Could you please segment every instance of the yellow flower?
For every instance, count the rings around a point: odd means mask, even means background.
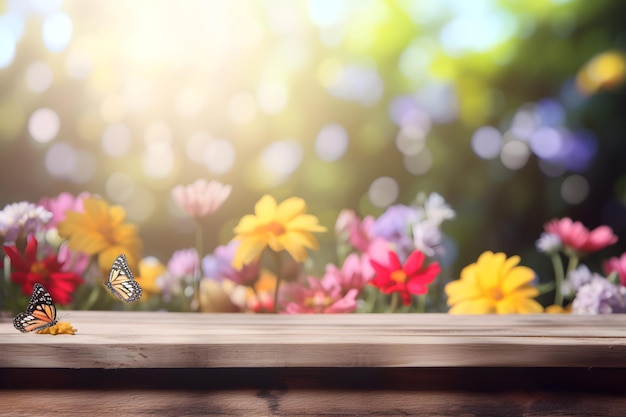
[[[137,234],[137,229],[135,225],[124,223],[125,211],[121,206],[116,205],[110,206],[103,200],[99,198],[87,198],[83,200],[84,212],[67,211],[65,220],[59,223],[57,227],[61,237],[67,238],[69,248],[92,255],[97,255],[99,267],[104,271],[108,271],[118,255],[125,254],[132,270],[137,265],[142,247],[142,243]]]
[[[229,294],[232,291],[233,283],[227,280],[220,282],[210,279],[202,279],[200,283],[200,294],[201,312],[238,312],[239,308],[231,300]]]
[[[552,304],[552,305],[546,307],[544,312],[547,314],[570,314],[571,312],[572,306],[571,304],[565,307],[556,304]]]
[[[278,205],[273,197],[265,194],[255,205],[255,214],[243,216],[233,231],[237,234],[233,240],[239,240],[240,244],[237,249],[232,264],[234,268],[241,269],[244,265],[258,260],[266,246],[275,252],[286,250],[292,258],[298,262],[306,260],[308,256],[306,248],[318,250],[318,243],[312,232],[325,232],[326,228],[318,224],[318,218],[309,214],[305,214],[307,207],[303,199],[295,197],[289,198]]]
[[[157,279],[165,273],[166,269],[164,265],[155,257],[145,257],[139,263],[139,275],[135,277],[136,280],[142,288],[144,296],[157,295],[161,293],[161,288],[156,284]],[[141,300],[147,300],[147,297],[142,297]]]
[[[234,304],[240,307],[243,312],[267,313],[274,311],[274,291],[276,287],[277,277],[270,271],[262,268],[259,279],[255,282],[253,287],[238,285],[233,288],[230,292],[230,297]]]
[[[450,307],[449,314],[487,314],[542,313],[543,307],[534,299],[540,292],[530,284],[535,274],[531,269],[523,266],[516,266],[520,261],[519,256],[513,256],[507,259],[505,254],[486,251],[478,258],[477,262],[467,266],[462,270],[460,279],[446,284],[445,291],[448,297],[447,303]]]
[[[42,334],[50,334],[54,335],[63,334],[69,334],[74,335],[77,331],[77,329],[73,327],[72,323],[66,322],[57,322],[57,323],[44,329],[37,331],[37,333]]]

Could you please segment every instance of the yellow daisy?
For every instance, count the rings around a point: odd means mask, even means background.
[[[478,258],[477,262],[467,266],[462,270],[460,279],[446,284],[445,291],[448,297],[447,303],[450,307],[449,314],[487,314],[542,313],[543,307],[533,298],[539,295],[539,291],[531,284],[536,274],[531,269],[523,266],[516,266],[520,261],[519,256],[513,256],[507,259],[505,254],[486,251]]]
[[[68,239],[68,245],[70,249],[97,256],[99,267],[104,271],[108,271],[118,255],[125,254],[132,270],[136,267],[142,250],[142,244],[136,226],[132,224],[124,223],[125,211],[122,206],[114,205],[110,206],[103,200],[99,198],[87,198],[83,200],[84,212],[67,211],[66,219],[57,225],[59,236]]]
[[[264,249],[268,247],[275,252],[286,250],[292,258],[298,262],[306,260],[308,256],[306,249],[318,250],[318,243],[312,232],[325,232],[326,228],[318,224],[318,218],[306,213],[307,205],[303,199],[295,197],[288,198],[279,205],[271,195],[265,195],[255,204],[255,214],[242,217],[234,230],[236,236],[232,239],[240,241],[232,263],[233,267],[240,269],[246,264],[253,262],[259,259]]]

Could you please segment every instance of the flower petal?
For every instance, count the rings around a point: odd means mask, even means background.
[[[534,271],[527,267],[522,266],[518,266],[511,270],[506,276],[501,285],[502,291],[506,294],[510,293],[520,287],[529,283],[534,279],[535,275]]]
[[[449,314],[490,314],[495,312],[495,306],[489,300],[483,298],[477,299],[465,301],[457,304],[450,308]]]

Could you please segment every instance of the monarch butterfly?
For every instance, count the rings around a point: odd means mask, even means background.
[[[57,323],[56,312],[56,308],[49,292],[45,289],[43,285],[39,283],[34,283],[33,293],[25,311],[18,314],[13,320],[13,324],[16,329],[24,333],[34,331],[41,330],[54,325]]]
[[[136,282],[128,264],[125,255],[121,253],[115,260],[110,271],[108,279],[105,283],[110,292],[125,302],[133,302],[141,298],[142,294],[142,287]]]

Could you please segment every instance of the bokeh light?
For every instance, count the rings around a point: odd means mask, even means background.
[[[395,202],[399,194],[399,185],[395,179],[388,177],[380,177],[373,181],[369,188],[368,195],[370,201],[375,207],[384,208]]]
[[[348,134],[344,127],[338,124],[330,124],[323,127],[316,138],[315,146],[318,156],[323,160],[332,162],[340,159],[344,155],[347,150],[349,141]]]
[[[494,159],[499,155],[502,147],[502,136],[498,130],[491,126],[483,126],[475,131],[472,137],[472,148],[476,155],[484,159]]]
[[[132,135],[128,126],[123,123],[112,123],[106,127],[102,135],[102,148],[106,154],[112,157],[121,157],[127,154],[130,148],[132,141]]]
[[[339,0],[239,2],[190,0],[183,2],[95,2],[86,7],[77,1],[8,0],[0,12],[0,175],[15,179],[17,170],[29,166],[29,173],[12,182],[3,192],[4,204],[65,191],[97,193],[126,208],[129,219],[140,223],[145,236],[172,236],[169,240],[149,239],[145,249],[165,259],[173,250],[188,246],[195,224],[172,207],[170,191],[174,185],[216,179],[234,186],[229,208],[215,214],[206,232],[207,246],[225,243],[239,217],[250,211],[261,194],[272,194],[279,200],[294,194],[306,199],[310,211],[330,223],[342,207],[360,210],[361,215],[376,215],[392,204],[412,202],[418,192],[440,192],[460,214],[449,230],[459,247],[459,258],[474,259],[475,235],[512,253],[533,238],[530,227],[514,227],[521,215],[538,226],[548,218],[570,215],[595,225],[609,209],[612,219],[626,218],[626,194],[615,184],[626,175],[622,161],[625,151],[623,106],[626,69],[622,2],[590,2],[583,0],[512,2],[494,0],[388,1]],[[626,241],[626,225],[612,224],[622,241]]]
[[[582,203],[588,197],[590,189],[589,182],[583,177],[579,175],[570,175],[563,180],[561,187],[561,195],[565,202],[574,205]]]
[[[41,93],[47,90],[53,82],[53,73],[49,65],[41,61],[36,61],[29,65],[26,74],[26,84],[30,90],[36,93]]]
[[[233,166],[235,162],[235,149],[232,143],[224,139],[217,138],[215,139],[210,139],[206,144],[204,151],[204,156],[203,161],[208,171],[216,175],[226,174]]]
[[[45,19],[42,26],[42,34],[44,43],[51,52],[61,52],[68,46],[71,40],[73,29],[72,21],[67,14],[60,12],[47,16]]]
[[[30,117],[28,124],[28,129],[31,136],[36,142],[44,143],[49,142],[55,138],[59,132],[60,126],[60,119],[57,113],[53,110],[49,108],[40,108],[33,112]]]

